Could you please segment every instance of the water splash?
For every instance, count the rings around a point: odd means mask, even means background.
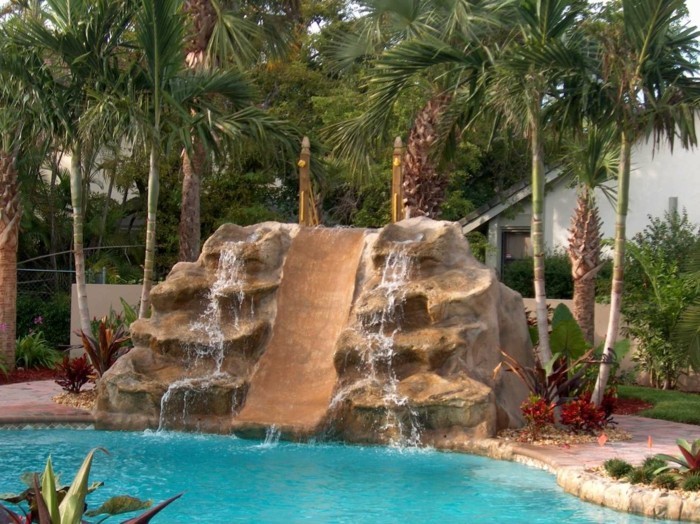
[[[267,428],[265,438],[263,442],[257,447],[264,448],[268,448],[275,447],[279,444],[281,437],[281,430],[277,426],[273,425]]]

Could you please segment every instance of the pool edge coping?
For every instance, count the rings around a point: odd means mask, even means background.
[[[604,477],[581,466],[562,465],[556,464],[554,458],[547,456],[547,449],[533,449],[514,443],[492,438],[452,440],[433,443],[435,448],[447,451],[464,452],[480,455],[499,460],[506,460],[546,470],[554,475],[557,483],[564,491],[585,501],[615,510],[650,518],[692,522],[700,522],[700,492],[692,493],[684,493],[641,485],[635,485]]]

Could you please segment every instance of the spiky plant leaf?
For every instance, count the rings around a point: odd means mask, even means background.
[[[146,500],[146,501],[133,497],[125,495],[112,497],[104,502],[99,508],[85,512],[85,516],[92,517],[102,514],[114,515],[136,511],[148,508],[152,506],[152,500]]]

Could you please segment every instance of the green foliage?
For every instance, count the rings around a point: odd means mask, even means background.
[[[20,293],[17,297],[17,333],[18,337],[24,336],[37,329],[41,329],[48,345],[54,348],[69,346],[70,330],[70,295],[66,293],[56,293],[48,298],[43,295]],[[40,318],[42,323],[37,323]]]
[[[636,358],[642,370],[647,371],[654,386],[667,389],[675,387],[679,376],[694,362],[689,346],[676,343],[671,338],[683,312],[700,294],[700,286],[682,276],[682,263],[689,258],[700,241],[700,228],[690,223],[685,213],[667,213],[663,219],[650,217],[650,223],[643,232],[635,236],[628,244],[628,253],[623,312],[628,325],[627,334],[639,341]]]
[[[573,295],[573,283],[571,275],[571,266],[568,256],[562,253],[555,253],[545,256],[545,279],[548,298],[557,299],[571,299]],[[501,276],[504,284],[518,292],[524,297],[534,297],[533,262],[531,258],[514,260],[504,265]]]
[[[700,395],[675,391],[657,389],[637,386],[617,385],[618,395],[622,398],[628,398],[639,399],[651,403],[653,407],[639,414],[646,417],[677,422],[700,425]]]
[[[695,492],[700,491],[700,475],[688,475],[682,480],[681,484],[681,488],[686,491],[691,491]]]
[[[684,439],[678,439],[677,444],[681,452],[681,456],[674,456],[666,454],[659,454],[655,457],[668,463],[655,471],[657,474],[671,469],[677,469],[681,475],[689,474],[700,475],[700,439],[690,443]]]
[[[659,468],[663,467],[667,464],[664,460],[660,459],[656,456],[646,456],[642,464],[642,467],[655,473]]]
[[[582,332],[568,307],[562,303],[557,306],[554,311],[551,324],[550,345],[553,355],[563,356],[570,361],[580,358],[588,348]]]
[[[627,476],[627,480],[632,484],[648,484],[653,481],[654,475],[652,471],[643,467],[635,467]]]
[[[53,369],[56,364],[61,358],[61,353],[52,348],[45,339],[42,331],[36,331],[17,339],[15,358],[17,367],[28,368],[44,368]]]
[[[659,488],[670,490],[676,489],[678,486],[678,482],[677,477],[669,473],[662,473],[653,478],[652,485]]]
[[[606,460],[603,464],[605,470],[612,478],[619,479],[629,474],[632,470],[633,466],[627,462],[621,459],[615,458]]]
[[[109,516],[141,510],[151,506],[152,501],[144,501],[128,496],[118,496],[110,498],[97,509],[86,513],[86,497],[104,483],[89,484],[89,477],[94,455],[98,450],[107,453],[103,448],[95,448],[88,453],[70,486],[59,486],[57,477],[54,472],[50,456],[48,459],[40,483],[38,474],[30,475],[30,488],[18,495],[4,495],[1,500],[15,504],[29,502],[32,516],[41,524],[78,524],[85,521],[81,517],[105,514]],[[147,524],[151,518],[172,502],[182,495],[179,494],[159,504],[143,514],[127,521],[132,524]],[[26,521],[20,515],[1,505],[0,510],[15,523],[20,524]]]

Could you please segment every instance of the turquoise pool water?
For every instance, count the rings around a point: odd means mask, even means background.
[[[227,437],[169,433],[135,433],[90,431],[35,430],[31,431],[0,431],[0,493],[22,491],[23,485],[17,478],[24,471],[41,470],[50,452],[56,469],[66,481],[71,479],[88,451],[97,446],[108,448],[110,455],[96,454],[90,481],[104,480],[105,485],[87,498],[92,508],[111,496],[124,493],[160,501],[184,490],[184,496],[153,519],[153,523],[303,522],[362,523],[568,523],[629,523],[658,522],[616,512],[582,502],[558,489],[551,474],[516,464],[467,455],[420,450],[403,450],[330,444],[304,445],[285,443],[264,443]],[[116,516],[107,522],[124,521]]]

